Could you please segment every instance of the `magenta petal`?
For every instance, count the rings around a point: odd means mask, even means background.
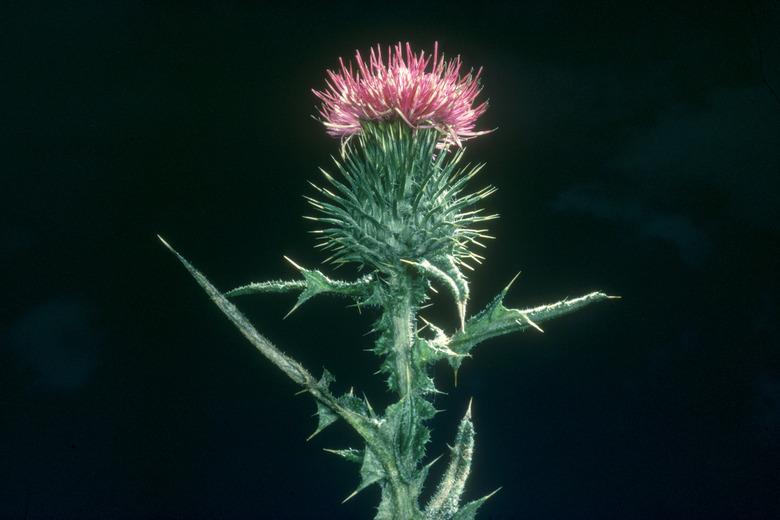
[[[433,54],[426,56],[424,52],[414,53],[409,43],[399,43],[387,49],[386,61],[380,45],[370,49],[367,62],[357,50],[355,57],[356,70],[339,58],[339,69],[327,71],[328,80],[323,91],[312,91],[322,103],[318,110],[329,134],[335,137],[347,137],[361,131],[361,121],[399,118],[414,128],[434,128],[447,129],[442,140],[458,144],[463,140],[488,133],[475,130],[476,121],[487,109],[487,102],[475,103],[480,92],[479,79],[482,73],[481,67],[475,74],[460,75],[462,64],[460,57],[447,61],[439,54],[438,43],[434,45]]]

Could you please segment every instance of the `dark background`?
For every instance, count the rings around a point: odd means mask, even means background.
[[[475,187],[491,182],[501,189],[486,205],[500,214],[483,268],[472,275],[472,311],[482,307],[519,270],[524,271],[507,301],[517,306],[545,303],[597,289],[624,296],[545,325],[546,332],[507,337],[482,345],[464,366],[455,389],[449,369],[435,373],[443,391],[430,456],[441,454],[472,395],[478,437],[468,499],[504,487],[483,509],[482,518],[583,519],[778,519],[780,448],[780,360],[778,354],[780,114],[780,3],[767,0],[752,3],[572,2],[323,4],[238,2],[66,2],[5,4],[0,35],[3,95],[0,243],[0,517],[10,518],[369,518],[379,498],[375,487],[340,506],[357,483],[356,468],[321,451],[355,444],[346,428],[337,424],[307,444],[315,405],[243,340],[154,236],[159,232],[224,289],[249,281],[295,276],[282,253],[309,267],[319,266],[302,196],[338,147],[315,120],[312,87],[323,86],[324,69],[357,49],[404,39],[429,50],[435,40],[470,66],[484,66],[484,92],[492,104],[479,126],[498,130],[469,144],[468,158],[489,163]],[[372,318],[323,297],[282,321],[293,297],[271,295],[238,302],[257,328],[316,373],[327,365],[344,389],[353,384],[377,404],[387,402],[367,336]],[[427,314],[452,327],[450,304]]]

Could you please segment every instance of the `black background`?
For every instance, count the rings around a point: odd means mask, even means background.
[[[491,182],[501,189],[486,205],[499,213],[484,266],[472,275],[472,311],[482,307],[519,270],[523,271],[507,302],[517,306],[544,303],[598,289],[624,296],[547,324],[545,332],[506,337],[478,347],[454,386],[449,369],[435,373],[442,391],[430,456],[441,454],[471,396],[478,440],[468,499],[504,487],[484,508],[481,518],[603,518],[778,518],[780,390],[778,347],[780,116],[780,5],[772,0],[750,3],[611,2],[399,3],[120,2],[7,3],[2,16],[2,99],[0,397],[0,517],[15,518],[369,518],[379,496],[374,487],[340,506],[357,482],[356,468],[321,451],[355,442],[345,427],[336,425],[306,444],[315,405],[243,340],[154,236],[159,232],[223,289],[249,281],[296,276],[283,254],[308,267],[319,266],[302,196],[338,147],[315,120],[312,87],[322,87],[325,69],[360,48],[403,40],[429,50],[437,39],[443,51],[484,69],[484,93],[492,105],[479,126],[498,130],[469,144],[468,159],[489,163],[475,187]],[[325,298],[313,301],[282,322],[293,297],[268,295],[238,302],[257,328],[316,373],[327,365],[343,390],[352,384],[379,405],[387,402],[367,336],[372,317]],[[454,326],[450,302],[443,302],[427,316]]]

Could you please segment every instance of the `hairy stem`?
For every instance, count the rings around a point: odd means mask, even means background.
[[[406,273],[392,275],[389,284],[389,296],[383,310],[386,315],[392,337],[392,352],[399,399],[395,406],[398,414],[390,442],[394,449],[397,458],[396,462],[400,471],[398,481],[392,484],[392,492],[398,518],[418,519],[423,517],[417,502],[419,491],[415,491],[412,475],[418,463],[408,445],[417,430],[423,427],[421,418],[417,408],[417,398],[420,390],[414,378],[416,373],[412,352],[415,336],[416,311],[419,303],[414,285],[415,280]]]
[[[393,354],[395,358],[395,365],[399,396],[402,399],[413,394],[412,381],[411,351],[412,347],[415,316],[415,308],[412,298],[411,284],[409,279],[398,275],[393,281],[391,287],[391,298],[389,304],[384,310],[389,316],[392,328],[393,340]]]

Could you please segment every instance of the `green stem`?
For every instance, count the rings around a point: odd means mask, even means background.
[[[416,299],[415,280],[405,273],[392,275],[389,285],[389,295],[384,310],[391,328],[394,365],[400,404],[405,401],[409,406],[401,406],[401,412],[404,416],[398,423],[399,431],[394,432],[394,439],[389,439],[394,449],[395,468],[398,472],[390,476],[390,486],[397,517],[411,520],[423,518],[417,502],[417,493],[407,470],[416,464],[417,460],[399,460],[405,456],[411,458],[411,454],[399,447],[400,438],[409,438],[415,429],[422,427],[416,404],[418,391],[414,376],[412,349],[415,337],[416,310],[420,302]]]
[[[413,393],[411,348],[412,350],[415,316],[415,308],[412,298],[411,281],[405,277],[397,276],[392,282],[390,306],[384,310],[389,314],[393,337],[393,351],[395,359],[395,365],[399,396],[401,399]]]

